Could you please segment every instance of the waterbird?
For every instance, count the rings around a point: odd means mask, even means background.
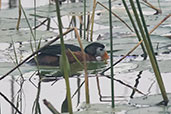
[[[60,62],[61,50],[61,45],[59,44],[53,44],[55,45],[50,45],[45,48],[44,48],[41,50],[40,51],[36,57],[36,61],[35,58],[31,58],[27,63],[31,65],[36,65],[38,62],[38,65],[47,66],[59,66]],[[85,47],[84,51],[86,56],[86,61],[105,61],[110,58],[109,57],[105,49],[105,46],[102,44],[97,42],[93,42]],[[65,49],[66,55],[68,59],[69,63],[73,63],[78,61],[74,58],[76,57],[81,63],[84,59],[83,58],[83,53],[81,52],[81,48],[72,44],[65,44]],[[73,55],[74,53],[74,57]]]

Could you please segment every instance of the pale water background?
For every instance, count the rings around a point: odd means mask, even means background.
[[[134,86],[137,80],[139,80],[138,89],[145,93],[154,94],[159,94],[160,92],[150,65],[149,61],[143,62],[141,56],[135,58],[129,57],[117,66],[116,66],[114,70],[115,74],[115,78],[121,80],[126,83],[130,85]],[[26,65],[27,72],[23,74],[25,80],[22,86],[21,85],[17,74],[10,75],[0,82],[0,91],[4,94],[10,99],[12,100],[12,95],[15,99],[16,104],[16,99],[18,95],[22,96],[20,103],[21,103],[19,109],[25,114],[32,114],[32,108],[38,89],[33,85],[38,83],[38,76],[34,76],[31,80],[33,83],[29,81],[30,76],[33,74],[35,67],[31,67]],[[40,105],[42,114],[49,114],[51,113],[46,107],[43,103],[42,99],[46,99],[54,105],[57,110],[61,111],[61,106],[66,96],[65,83],[64,79],[62,79],[53,84],[54,82],[41,82]],[[167,92],[170,93],[171,91],[170,85],[171,79],[171,72],[170,68],[171,68],[170,64],[171,54],[165,55],[160,53],[158,57],[159,63],[161,63],[162,76],[164,81]],[[132,90],[117,82],[115,82],[115,90],[116,102],[119,104],[128,104]],[[90,96],[91,102],[92,104],[97,103],[106,103],[110,104],[110,102],[99,102],[99,96],[97,86],[96,78],[94,77],[89,78]],[[2,72],[0,74],[2,75],[10,69],[12,65],[3,65],[3,62],[11,61],[8,56],[8,55],[4,54],[7,47],[9,47],[9,43],[0,43],[0,49],[1,57],[0,61],[2,62],[1,67]],[[100,81],[101,93],[104,96],[111,96],[110,89],[111,85],[109,79],[105,77],[100,77]],[[1,114],[12,114],[13,112],[10,105],[0,96],[0,110]],[[71,92],[72,94],[76,91],[77,87],[77,83],[84,80],[83,76],[79,77],[81,78],[74,77],[70,79]],[[113,48],[120,46],[127,46],[131,48],[132,44],[130,43],[137,44],[131,41],[125,41],[126,45],[122,45],[121,39],[116,39],[117,45]],[[29,0],[22,0],[22,4],[24,8],[29,8],[33,7],[33,1]],[[81,89],[80,100],[81,102],[78,107],[85,101],[84,85]],[[73,103],[73,107],[76,112],[77,106],[78,100],[77,95],[72,99]],[[41,6],[49,3],[49,0],[42,0],[37,2],[37,6]],[[96,24],[95,29],[98,30],[102,30],[108,28],[108,27],[101,25]],[[8,7],[7,1],[2,0],[2,5],[4,9]],[[124,111],[118,112],[118,114],[125,114],[126,111],[122,110]],[[142,96],[141,94],[135,93],[135,97]],[[113,60],[117,60],[121,57],[116,56]],[[106,97],[108,98],[103,98],[103,100],[110,100],[110,98]],[[19,48],[19,43],[15,45]],[[24,53],[25,57],[29,53]],[[63,19],[68,19],[68,17],[64,17]],[[167,43],[171,42],[169,38]],[[71,40],[66,42],[75,42]],[[17,92],[22,88],[19,94]],[[63,23],[68,25],[69,22]],[[163,60],[166,60],[166,62],[162,63]],[[107,49],[109,49],[109,45],[107,45]],[[99,36],[96,33],[95,37]],[[171,1],[168,0],[168,4]],[[108,71],[107,74],[111,74]],[[141,50],[139,48],[138,52]],[[117,54],[119,55],[119,51]],[[108,66],[110,65],[106,65],[106,67]],[[142,61],[141,63],[138,62]],[[107,62],[110,63],[110,61]],[[139,66],[142,65],[142,67]]]

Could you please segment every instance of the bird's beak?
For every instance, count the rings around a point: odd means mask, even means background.
[[[105,51],[104,55],[102,56],[102,60],[105,60],[105,63],[109,58],[108,53]]]

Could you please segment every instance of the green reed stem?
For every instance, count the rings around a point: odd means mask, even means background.
[[[14,64],[15,62],[18,66],[19,63],[16,50],[15,45],[13,39],[12,42],[14,52],[15,58]],[[18,70],[20,74],[22,79],[24,80],[24,76],[23,78],[22,73],[19,67]],[[12,57],[11,56],[11,58],[12,58]]]
[[[86,39],[86,0],[84,0],[84,39]]]
[[[80,37],[82,37],[82,24],[83,26],[82,21],[83,19],[82,18],[83,16],[81,14],[80,19],[80,28],[79,26],[80,30]]]
[[[147,44],[147,51],[149,51],[149,55],[153,69],[158,83],[163,99],[165,103],[166,106],[168,102],[169,101],[167,95],[163,81],[161,75],[158,64],[156,58],[154,54],[154,52],[150,38],[147,28],[146,24],[142,11],[139,0],[136,0],[138,8],[140,14],[141,20],[143,24],[144,29],[146,36],[146,40],[144,37],[145,41],[144,39],[145,44]]]
[[[30,30],[32,36],[34,40],[35,42],[36,40],[36,38],[34,34],[31,26],[28,19],[26,14],[21,4],[21,9],[23,13],[25,18]]]
[[[127,5],[125,1],[126,0],[122,0],[123,3],[127,13],[131,22],[135,32],[138,38],[139,42],[143,39],[141,37],[134,22],[133,17],[132,17]],[[144,61],[147,57],[147,52],[146,51],[143,43],[141,43],[141,47],[143,51],[144,55]]]
[[[19,1],[19,7],[20,7],[23,14],[26,20],[26,24],[27,23],[32,36],[33,37],[35,49],[37,49],[36,40],[36,29],[33,33],[33,31],[28,19],[23,7],[22,6],[21,1]],[[31,41],[30,44],[32,50],[33,52],[33,47]],[[38,61],[37,63],[36,61],[38,70],[39,71]],[[19,17],[20,18],[21,18],[21,13]],[[18,24],[20,23],[18,20]],[[35,59],[37,62],[36,58]],[[19,20],[20,20],[21,19],[19,19]],[[36,20],[35,19],[35,21],[36,21]],[[18,26],[19,26],[20,25],[18,25]],[[35,34],[34,35],[34,33],[35,33]]]
[[[33,109],[35,109],[34,112],[35,110],[35,114],[41,114],[41,109],[39,101],[40,99],[41,85],[41,79],[40,77],[38,85],[36,98],[34,102]],[[32,109],[32,111],[33,111],[33,110]]]
[[[111,4],[111,0],[109,0],[109,19],[110,33],[110,56],[111,70],[111,89],[112,103],[112,107],[113,109],[115,105],[114,100],[114,82],[113,78],[114,78],[113,63],[113,43],[112,28],[112,17]]]
[[[86,103],[89,104],[90,102],[89,92],[88,79],[87,69],[86,60],[85,54],[83,50],[83,48],[82,48],[81,48],[84,55],[83,56],[84,60],[84,64],[85,68],[84,66],[85,74],[85,85],[86,99]],[[84,39],[86,39],[86,0],[84,0]],[[82,45],[80,41],[80,45],[82,47],[81,45]]]
[[[70,90],[69,77],[70,71],[70,67],[67,56],[66,57],[65,48],[63,36],[62,27],[62,23],[61,18],[59,5],[58,0],[54,0],[56,1],[56,8],[58,23],[60,36],[61,50],[61,54],[62,54],[60,58],[60,67],[65,79],[66,86],[67,92],[66,90],[67,94],[68,106],[68,110],[70,114],[73,114],[72,107],[71,95]]]
[[[34,15],[36,15],[36,0],[34,0]],[[34,27],[36,27],[36,16],[34,16]],[[34,34],[36,38],[36,29],[34,29]]]

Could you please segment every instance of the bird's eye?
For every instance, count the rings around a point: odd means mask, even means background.
[[[101,49],[100,47],[100,51],[103,51],[102,47]]]

